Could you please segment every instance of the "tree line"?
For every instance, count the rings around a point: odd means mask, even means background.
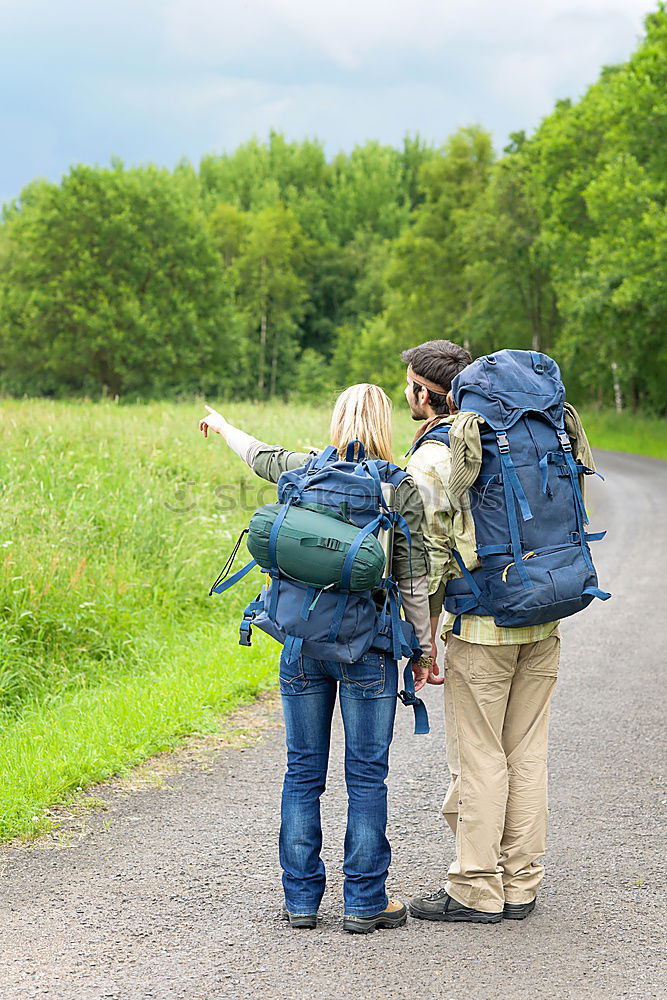
[[[478,126],[459,129],[441,148],[409,136],[399,149],[372,141],[328,161],[319,141],[288,142],[280,133],[246,143],[230,154],[204,156],[198,169],[185,161],[172,170],[149,166],[73,167],[59,184],[34,180],[4,209],[0,229],[0,387],[5,393],[38,395],[99,394],[138,398],[197,392],[257,399],[301,393],[314,398],[352,381],[373,380],[396,392],[404,377],[399,358],[402,347],[440,336],[464,343],[475,356],[506,346],[548,351],[560,362],[572,399],[667,413],[667,13],[664,3],[646,19],[646,36],[627,63],[605,69],[579,102],[561,101],[531,136],[516,132],[501,156],[495,156],[490,135]]]

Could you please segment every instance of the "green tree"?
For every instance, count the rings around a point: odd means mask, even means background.
[[[4,240],[5,250],[0,283],[0,334],[5,362],[4,382],[22,392],[103,390],[111,394],[163,392],[175,388],[203,388],[233,383],[237,333],[230,311],[230,292],[202,215],[197,177],[185,167],[173,173],[153,167],[126,170],[117,162],[111,170],[75,167],[59,186],[43,183],[30,186],[6,214]]]
[[[493,157],[490,135],[478,127],[462,128],[450,138],[439,156],[423,163],[420,176],[424,200],[415,211],[413,225],[396,240],[387,273],[389,289],[387,323],[409,342],[449,336],[467,343],[470,338],[470,316],[472,308],[472,291],[466,270],[468,245],[461,227],[462,212],[473,204],[487,185]]]
[[[660,412],[667,411],[663,294],[664,259],[661,221],[667,202],[665,139],[667,135],[667,15],[663,4],[647,21],[647,36],[627,64],[606,69],[577,105],[560,105],[526,146],[542,221],[541,244],[546,253],[563,328],[554,348],[576,393],[585,397],[593,394],[603,401],[645,406]]]
[[[534,176],[522,150],[523,138],[517,134],[507,155],[495,164],[489,175],[489,182],[470,205],[456,212],[456,222],[460,235],[465,263],[463,277],[470,294],[470,309],[465,322],[469,341],[474,352],[483,353],[507,344],[514,347],[549,351],[559,328],[555,294],[551,281],[548,256],[542,242],[542,227]]]
[[[406,196],[405,169],[400,152],[391,147],[368,141],[365,145],[356,147],[349,156],[341,154],[334,159],[330,172],[330,190],[327,195],[328,229],[341,244],[352,240],[360,230],[368,230],[384,238],[396,237],[408,220],[410,205]]]
[[[293,370],[298,344],[298,325],[303,315],[306,296],[305,282],[301,274],[306,246],[305,237],[293,213],[280,203],[263,209],[252,217],[251,227],[234,266],[237,284],[236,302],[244,317],[250,338],[245,355],[246,375],[252,374],[249,390],[263,396],[287,389],[289,375]]]

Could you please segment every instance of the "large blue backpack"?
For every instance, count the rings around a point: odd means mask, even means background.
[[[594,471],[575,462],[564,422],[565,391],[556,362],[543,353],[506,349],[481,358],[464,369],[453,381],[452,392],[457,409],[481,415],[482,464],[478,477],[468,492],[481,568],[469,572],[458,552],[453,553],[463,576],[447,583],[444,609],[456,615],[454,634],[460,633],[460,614],[492,616],[497,626],[517,627],[536,625],[573,615],[588,606],[595,597],[605,601],[612,595],[600,589],[588,542],[600,540],[606,532],[587,533],[588,518],[580,489],[579,476]],[[439,425],[415,444],[435,439],[449,444],[449,427]]]
[[[363,445],[353,441],[348,447],[345,461],[340,461],[337,450],[330,446],[298,469],[283,473],[278,482],[278,502],[281,508],[273,523],[268,548],[268,564],[260,567],[268,577],[259,594],[245,609],[240,627],[240,645],[250,646],[252,627],[257,627],[282,644],[289,663],[303,655],[320,660],[348,663],[358,662],[370,650],[390,655],[396,661],[408,657],[401,700],[415,708],[415,733],[429,732],[427,713],[422,701],[415,696],[411,662],[421,651],[412,626],[401,617],[400,592],[391,575],[386,575],[379,581],[379,590],[354,591],[351,586],[351,573],[355,557],[367,536],[396,527],[405,533],[409,547],[411,543],[409,528],[403,517],[388,506],[382,491],[382,483],[398,486],[409,474],[388,462],[365,459]],[[302,505],[330,512],[360,528],[345,557],[339,586],[319,588],[286,576],[278,564],[278,539],[282,525],[292,505]],[[226,576],[238,548],[238,543],[225,568],[209,593],[222,593],[258,565],[254,559],[231,577]]]

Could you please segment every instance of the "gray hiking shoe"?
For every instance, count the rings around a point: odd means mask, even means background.
[[[302,914],[292,913],[287,910],[286,906],[283,905],[281,913],[282,919],[289,921],[291,927],[311,929],[315,928],[317,924],[317,913],[309,914]]]
[[[506,919],[520,920],[524,919],[534,910],[536,902],[535,898],[527,903],[521,904],[509,903],[505,903],[503,913],[503,917]]]
[[[503,919],[503,912],[489,913],[467,907],[452,898],[444,888],[432,894],[413,898],[409,905],[410,914],[419,919],[437,921],[454,922],[497,923]]]

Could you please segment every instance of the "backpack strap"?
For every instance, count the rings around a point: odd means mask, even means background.
[[[398,693],[398,697],[404,705],[409,705],[413,707],[415,723],[414,730],[414,735],[425,735],[430,732],[430,728],[427,709],[422,699],[416,696],[414,685],[414,677],[412,671],[412,662],[409,660],[404,670],[404,690]]]
[[[386,525],[388,520],[384,514],[380,513],[371,521],[362,528],[359,531],[351,543],[344,560],[341,575],[339,587],[341,591],[349,591],[354,560],[365,538],[377,529]]]
[[[574,494],[576,515],[579,529],[580,543],[584,560],[589,570],[594,573],[594,568],[587,545],[584,526],[589,522],[580,488],[577,467],[572,454],[572,445],[563,425],[556,433],[567,464]]]
[[[542,361],[542,356],[539,352],[531,351],[531,359],[533,368],[535,372],[539,375],[544,374],[544,365]]]
[[[398,693],[398,697],[404,705],[412,706],[415,720],[414,735],[424,735],[429,733],[430,729],[427,709],[423,701],[416,695],[412,670],[412,656],[410,656],[406,665],[403,679],[404,689]],[[398,663],[403,657],[403,634],[400,616],[400,599],[397,586],[392,580],[387,591],[387,600],[389,604],[392,636],[393,658]],[[410,652],[422,653],[420,646]]]
[[[404,517],[397,511],[390,510],[384,497],[381,486],[383,480],[375,460],[367,460],[357,467],[356,474],[363,475],[364,470],[371,475],[376,484],[377,492],[377,497],[380,507],[386,511],[386,516],[392,524],[398,525],[405,536],[408,544],[410,571],[411,581],[413,576],[411,554],[412,543],[410,530]],[[396,486],[410,475],[396,466],[390,473],[391,463],[387,463],[385,481],[395,481],[392,485]],[[374,522],[373,531],[376,527],[387,528],[387,524],[379,520],[379,524]],[[381,510],[379,518],[383,517]]]
[[[462,574],[462,578],[468,586],[469,591],[456,594],[446,593],[446,599],[448,603],[448,610],[456,616],[453,625],[453,634],[460,635],[461,629],[461,615],[466,614],[480,615],[484,613],[491,616],[492,612],[484,603],[482,591],[471,573],[466,566],[459,552],[453,548],[452,553]]]
[[[511,457],[510,451],[509,440],[505,431],[500,432],[496,432],[496,437],[504,470],[520,508],[523,520],[526,521],[532,519],[532,512]]]
[[[514,561],[524,589],[530,589],[531,584],[523,562],[523,555],[518,520],[516,511],[515,496],[518,500],[521,507],[521,496],[526,507],[528,516],[524,507],[521,508],[525,520],[532,516],[528,504],[511,459],[509,440],[506,432],[496,432],[496,437],[500,454],[501,463],[504,471],[503,478],[503,484],[510,536]]]
[[[303,638],[294,636],[289,634],[285,636],[284,645],[285,663],[290,664],[300,659],[303,642]]]
[[[344,616],[350,590],[351,575],[355,558],[365,538],[379,527],[386,520],[385,516],[381,513],[358,532],[350,546],[345,558],[341,572],[341,577],[339,587],[340,593],[326,642],[334,643],[337,639]]]
[[[294,496],[290,496],[288,500],[283,504],[279,512],[272,525],[268,541],[268,550],[270,569],[277,569],[277,542],[280,529],[289,509],[294,501]]]
[[[344,616],[349,596],[349,591],[345,591],[341,590],[338,599],[327,638],[327,643],[334,643],[338,636]]]
[[[358,462],[362,461],[365,457],[365,449],[363,443],[358,439],[354,439],[348,443],[345,455],[345,461],[350,462],[355,461],[355,445],[358,445],[358,450],[356,460]]]
[[[330,445],[322,451],[315,461],[313,468],[318,470],[323,468],[327,464],[335,457],[337,458],[338,454],[337,450],[332,446]]]
[[[247,527],[240,534],[222,570],[209,592],[209,597],[214,593],[220,594],[227,590],[245,576],[257,563],[253,560],[240,570],[227,580],[227,578],[236,556],[244,535],[248,533]]]
[[[603,591],[599,588],[594,586],[586,587],[581,593],[585,595],[590,595],[595,598],[605,601],[611,598],[611,593]]]
[[[220,594],[227,590],[238,582],[250,572],[258,563],[253,559],[237,572],[223,582],[218,582],[210,589],[209,596],[210,596],[214,593]]]
[[[405,454],[406,458],[412,455],[421,445],[429,440],[438,441],[449,446],[450,442],[449,435],[450,429],[449,425],[439,425],[426,432],[414,442]]]

